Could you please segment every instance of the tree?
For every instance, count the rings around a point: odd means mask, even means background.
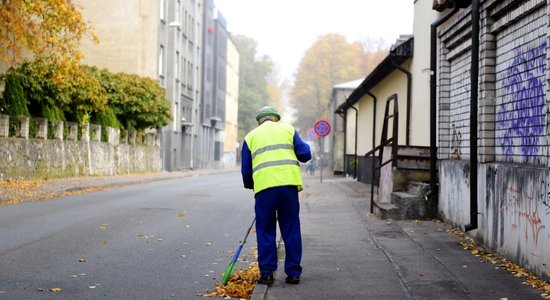
[[[343,35],[335,34],[328,34],[320,37],[306,52],[299,65],[296,75],[296,79],[294,87],[291,93],[291,101],[293,105],[297,110],[297,119],[295,123],[296,127],[304,134],[307,129],[312,128],[316,121],[320,119],[327,119],[329,114],[328,109],[332,88],[336,84],[357,79],[365,75],[361,69],[361,65],[367,59],[360,43],[348,43]]]
[[[239,77],[238,137],[241,141],[248,132],[257,126],[255,118],[257,112],[260,107],[269,104],[269,96],[267,78],[271,71],[273,64],[271,60],[268,56],[264,56],[256,60],[256,53],[257,41],[242,35],[237,35],[233,37],[240,56]]]
[[[30,116],[27,106],[22,84],[21,83],[22,79],[20,74],[15,75],[7,77],[5,81],[5,88],[3,93],[3,97],[0,98],[0,113],[8,114],[8,115],[17,117],[24,116]]]
[[[100,78],[101,84],[107,93],[109,107],[116,116],[121,125],[126,129],[137,130],[143,130],[149,128],[156,128],[164,126],[169,123],[172,117],[170,101],[165,97],[165,93],[156,80],[149,78],[144,78],[137,75],[124,73],[118,73],[114,74],[104,69],[101,72]]]
[[[361,64],[361,69],[364,74],[368,74],[373,71],[376,66],[386,57],[389,52],[389,49],[386,44],[386,41],[381,38],[379,39],[367,39],[361,42],[364,50],[366,53],[366,59],[362,65]]]
[[[0,112],[16,116],[29,115],[33,117],[43,117],[53,120],[73,121],[83,124],[91,121],[97,124],[119,128],[141,130],[161,127],[167,124],[171,119],[171,106],[169,101],[165,96],[165,90],[161,88],[156,80],[123,73],[114,74],[105,69],[100,70],[96,67],[82,65],[75,69],[71,80],[55,84],[50,76],[43,76],[37,71],[40,67],[38,62],[24,62],[20,67],[11,69],[0,77],[0,82],[5,82],[6,87],[0,100]]]
[[[91,25],[85,23],[81,14],[71,0],[0,0],[0,62],[5,62],[10,67],[15,67],[23,62],[24,55],[28,52],[34,56],[35,60],[43,62],[44,70],[55,70],[53,79],[59,82],[63,80],[71,70],[76,69],[83,54],[77,50],[80,41],[83,36],[90,33],[93,40],[97,42],[97,37],[92,31]]]

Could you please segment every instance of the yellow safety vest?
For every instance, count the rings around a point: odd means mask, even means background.
[[[293,141],[295,130],[292,126],[282,123],[266,121],[246,135],[245,140],[251,152],[253,173],[254,191],[256,193],[268,188],[279,186],[293,185],[298,187],[298,191],[302,191],[302,179],[300,166],[294,151]]]

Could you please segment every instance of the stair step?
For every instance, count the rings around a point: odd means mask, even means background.
[[[428,191],[430,186],[429,183],[422,182],[416,181],[411,181],[407,182],[407,192],[411,194],[423,196]]]
[[[429,147],[411,146],[401,146],[399,147],[398,148],[398,155],[401,156],[409,156],[422,157],[429,158],[430,156],[430,149]]]
[[[429,170],[430,168],[430,164],[429,160],[409,159],[402,159],[400,156],[397,161],[397,168],[401,169],[418,170]]]
[[[393,192],[391,198],[392,203],[397,206],[399,211],[400,219],[421,219],[427,217],[428,207],[427,203],[421,196],[405,192]]]
[[[400,219],[400,215],[399,208],[395,205],[391,203],[375,201],[374,211],[377,216],[381,219],[385,220],[389,219],[398,220]]]

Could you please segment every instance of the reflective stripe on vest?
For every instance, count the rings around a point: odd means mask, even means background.
[[[300,191],[302,187],[301,168],[294,152],[293,140],[295,132],[294,128],[290,125],[267,121],[253,130],[244,138],[252,154],[252,162],[254,186],[254,192],[257,193],[263,190],[271,187],[289,185],[296,185]]]
[[[255,172],[260,169],[267,167],[273,166],[288,165],[294,165],[299,166],[299,165],[298,161],[292,160],[280,160],[278,161],[274,161],[266,162],[262,163],[257,166],[253,168],[253,172]]]
[[[256,155],[261,154],[267,151],[279,149],[286,149],[293,150],[293,146],[289,144],[280,144],[276,145],[272,145],[266,146],[257,150],[253,153],[252,154],[252,159],[254,159]]]

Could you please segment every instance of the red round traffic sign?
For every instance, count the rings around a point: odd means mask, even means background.
[[[314,128],[315,132],[318,136],[323,137],[327,136],[330,132],[331,131],[331,127],[329,122],[325,120],[320,120],[316,122]]]

